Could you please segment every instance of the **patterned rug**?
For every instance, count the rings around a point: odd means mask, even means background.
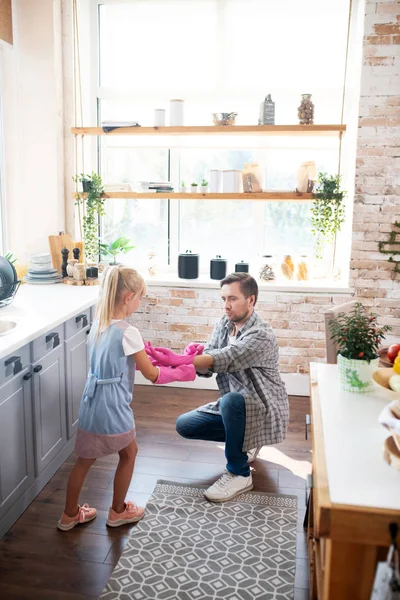
[[[207,501],[203,495],[203,488],[159,480],[147,505],[145,518],[135,527],[120,559],[102,595],[101,600],[269,600],[292,600],[294,592],[296,542],[297,498],[293,496],[254,492],[247,493],[229,502],[217,504]]]

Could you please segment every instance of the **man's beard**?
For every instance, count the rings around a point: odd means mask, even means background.
[[[229,320],[234,323],[245,321],[248,317],[249,313],[249,311],[246,311],[245,313],[239,316],[231,317],[228,316]]]

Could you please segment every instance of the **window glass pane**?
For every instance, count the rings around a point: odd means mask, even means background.
[[[102,228],[102,239],[108,243],[113,241],[121,236],[127,236],[136,248],[124,256],[118,256],[118,261],[140,268],[146,268],[148,263],[148,253],[153,248],[157,255],[157,262],[158,266],[167,266],[168,250],[168,200],[160,200],[154,199],[144,200],[130,199],[126,200],[120,199],[114,199],[106,201],[106,215],[103,219]]]
[[[146,266],[148,253],[153,246],[156,252],[158,264],[167,264],[168,256],[168,200],[157,199],[155,194],[149,194],[149,199],[109,199],[106,203],[106,215],[103,219],[102,226],[102,239],[108,243],[113,241],[120,236],[125,236],[132,240],[135,249],[123,257],[119,257],[120,261],[142,267]],[[168,179],[168,150],[159,148],[136,148],[130,146],[129,138],[108,138],[102,137],[102,167],[101,172],[105,186],[112,184],[128,183],[134,191],[137,181],[151,180],[156,181]]]
[[[148,91],[153,90],[155,100],[158,92],[162,90],[174,99],[178,91],[201,88],[202,79],[206,78],[209,85],[214,86],[216,81],[216,52],[217,40],[216,27],[217,21],[216,0],[149,0],[136,0],[131,3],[114,3],[100,6],[100,81],[102,86],[113,88],[126,88],[134,90],[144,87]]]
[[[218,201],[196,201],[186,200],[180,202],[180,249],[183,253],[188,249],[200,254],[200,270],[209,271],[209,260],[218,254],[229,261],[228,270],[234,270],[234,263],[243,260],[248,261],[250,248],[250,233],[253,225],[252,214],[252,202]]]

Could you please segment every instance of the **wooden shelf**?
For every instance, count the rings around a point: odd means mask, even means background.
[[[335,124],[327,125],[317,125],[248,125],[226,126],[200,126],[146,127],[119,127],[107,133],[105,133],[102,127],[74,127],[70,129],[72,133],[78,135],[110,136],[129,135],[153,135],[162,136],[166,135],[183,136],[212,134],[217,135],[257,135],[280,136],[334,136],[343,134],[346,130],[346,125]]]
[[[312,201],[312,193],[297,194],[296,192],[289,191],[285,192],[281,191],[277,192],[271,191],[270,192],[250,193],[184,193],[175,193],[171,192],[167,193],[131,192],[108,192],[103,195],[104,198],[127,199],[162,199],[211,200],[234,200],[257,201]],[[86,197],[86,193],[82,196]],[[75,192],[72,196],[75,197]]]

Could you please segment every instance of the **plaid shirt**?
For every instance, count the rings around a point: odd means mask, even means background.
[[[215,327],[210,341],[203,352],[212,356],[214,361],[209,373],[217,372],[217,385],[222,395],[231,392],[238,392],[244,396],[246,407],[246,426],[243,447],[243,452],[259,446],[279,443],[285,439],[289,418],[289,408],[287,392],[280,375],[278,363],[279,359],[277,339],[270,325],[262,320],[255,311],[237,333],[236,342],[229,346],[229,338],[235,325],[224,316]]]

